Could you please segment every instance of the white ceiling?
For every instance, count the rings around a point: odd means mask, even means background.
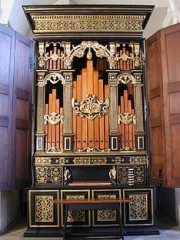
[[[175,23],[180,22],[180,0],[91,0],[90,4],[96,5],[97,4],[111,4],[111,5],[115,4],[124,5],[122,4],[129,5],[154,5],[155,7],[153,12],[148,23],[144,32],[144,37],[147,38],[155,32],[160,29]],[[33,38],[33,36],[26,18],[22,8],[23,5],[54,5],[59,4],[57,5],[70,4],[89,4],[89,1],[85,0],[43,0],[14,0],[14,2],[11,0],[12,8],[9,17],[9,23],[8,21],[9,26],[18,32],[31,38]],[[5,0],[7,5],[7,0]]]

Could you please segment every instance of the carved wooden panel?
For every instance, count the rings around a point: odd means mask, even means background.
[[[54,204],[53,202],[55,199],[59,199],[59,190],[51,190],[47,189],[49,190],[29,190],[28,194],[29,212],[29,226],[32,227],[52,227],[58,227],[60,222],[60,218],[59,205]]]
[[[129,204],[125,204],[124,207],[124,226],[133,226],[148,225],[152,225],[154,224],[153,205],[153,188],[137,188],[129,189],[123,189],[123,198],[128,198],[132,200]]]

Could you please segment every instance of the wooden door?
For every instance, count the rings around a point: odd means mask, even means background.
[[[12,150],[13,154],[13,158],[15,159],[15,167],[13,170],[15,172],[14,176],[16,187],[26,186],[29,181],[30,183],[30,179],[31,173],[30,175],[31,141],[31,107],[32,101],[31,96],[32,91],[33,67],[32,59],[33,59],[32,45],[32,41],[21,35],[16,32],[15,54],[14,75],[13,103],[13,125],[14,134],[13,132],[14,141]]]
[[[0,187],[1,190],[25,186],[30,179],[30,141],[31,132],[30,125],[30,117],[31,95],[31,87],[32,83],[31,79],[32,72],[29,61],[32,54],[32,42],[14,31],[0,24],[0,42],[1,46],[0,57],[0,130]]]
[[[161,30],[156,33],[148,39],[146,41],[147,71],[147,85],[150,116],[149,120],[150,132],[150,143],[152,167],[152,182],[160,183],[164,186],[169,187],[180,187],[180,149],[179,145],[180,127],[180,65],[179,67],[180,59],[180,50],[179,46],[180,36],[180,23]]]
[[[12,102],[13,84],[14,62],[14,56],[15,36],[15,32],[10,29],[0,25],[0,44],[1,48],[0,53],[0,188],[1,190],[10,188],[12,180],[11,170],[13,166],[12,157],[12,153],[10,149],[12,142],[12,136],[11,132],[12,128],[12,108],[13,110]]]

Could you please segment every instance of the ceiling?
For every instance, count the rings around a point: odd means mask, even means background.
[[[154,10],[144,31],[144,37],[147,38],[160,29],[178,22],[180,19],[180,0],[158,0],[160,1],[154,0],[91,0],[91,5],[102,4],[111,4],[109,5],[117,4],[122,5],[120,4],[131,5],[153,5],[155,6]],[[8,21],[8,25],[16,31],[33,39],[33,35],[31,31],[25,15],[22,8],[23,5],[49,5],[78,4],[87,4],[90,2],[86,0],[43,0],[14,0],[11,9]]]

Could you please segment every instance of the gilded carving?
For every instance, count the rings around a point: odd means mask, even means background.
[[[43,67],[45,65],[45,61],[44,52],[45,52],[44,48],[44,44],[45,43],[41,42],[38,44],[39,50],[39,54],[38,63],[39,67]]]
[[[116,210],[112,209],[99,209],[101,210],[97,210],[97,217],[98,221],[116,221]],[[116,199],[117,195],[115,194],[99,194],[97,197],[97,199]]]
[[[86,153],[93,152],[103,152],[101,153],[106,152],[110,152],[110,149],[109,148],[103,149],[94,148],[92,147],[93,148],[88,147],[87,148],[81,149],[76,149],[73,151],[78,152],[88,152]]]
[[[60,149],[56,147],[51,147],[47,149],[46,152],[49,153],[62,153],[63,151],[63,149]]]
[[[124,74],[120,74],[117,76],[117,80],[119,83],[128,84],[130,81],[133,85],[134,84],[136,83],[136,80],[133,75],[132,75],[128,73],[122,73]]]
[[[47,223],[47,222],[52,223],[54,220],[53,212],[54,212],[53,196],[35,196],[35,222],[44,223],[42,222]]]
[[[76,114],[81,117],[85,117],[92,120],[96,118],[96,117],[100,117],[108,112],[107,111],[107,110],[109,106],[109,99],[106,99],[106,100],[104,103],[101,99],[100,101],[95,97],[97,96],[89,94],[86,98],[87,99],[83,99],[80,103],[76,102],[74,98],[72,100],[72,106],[75,110]]]
[[[99,222],[102,221],[100,222],[105,221],[103,222],[108,221],[116,221],[117,219],[116,214],[116,210],[112,209],[99,209],[101,210],[97,210],[97,219]]]
[[[35,165],[38,166],[48,166],[52,164],[64,164],[66,163],[66,159],[63,157],[56,158],[44,157],[36,157],[35,160]]]
[[[131,200],[129,204],[129,220],[131,221],[148,220],[148,203],[147,194],[140,193],[142,194],[129,194],[129,197]]]
[[[63,124],[63,122],[64,116],[61,114],[54,112],[50,113],[48,116],[48,114],[44,115],[44,124],[45,124],[49,123],[53,125],[57,125],[59,123]]]
[[[63,180],[62,175],[63,175],[62,171],[62,167],[55,167],[51,166],[47,167],[49,166],[40,167],[36,166],[35,171],[36,169],[36,181],[38,184],[51,183],[62,183],[62,178]]]
[[[130,163],[133,164],[147,164],[147,160],[146,156],[133,156],[131,157],[130,158]]]
[[[135,124],[136,123],[136,119],[135,115],[127,112],[123,113],[122,113],[118,115],[118,124],[122,123],[125,124],[129,124],[133,122]]]
[[[77,157],[75,158],[74,158],[73,162],[75,163],[73,164],[81,165],[86,164],[84,165],[89,164],[87,165],[92,164],[92,165],[95,164],[95,165],[98,164],[96,165],[106,164],[107,160],[106,158],[100,157],[93,157],[95,158],[91,157]]]
[[[85,51],[88,50],[87,55],[86,54],[87,59],[92,59],[92,50],[93,50],[98,58],[103,58],[104,56],[108,60],[110,68],[111,69],[115,68],[116,64],[116,58],[114,52],[113,52],[106,47],[108,46],[104,46],[95,41],[83,41],[82,43],[76,46],[72,45],[72,49],[64,58],[64,62],[65,66],[67,69],[71,67],[71,63],[72,63],[74,57],[82,58],[85,54]]]
[[[83,210],[68,210],[67,222],[69,223],[78,222],[85,222],[85,211]]]
[[[39,15],[37,16],[32,14],[32,19],[34,22],[36,31],[59,31],[67,33],[68,32],[103,32],[101,31],[115,32],[131,30],[135,31],[142,30],[142,25],[143,21],[146,17],[142,15],[102,15],[98,14],[97,16],[95,15],[68,15],[68,17],[65,15],[42,15],[44,16]]]
[[[135,54],[134,59],[134,63],[135,67],[140,67],[141,65],[140,50],[140,44],[138,43],[134,43],[134,50],[135,48],[134,52]]]
[[[65,80],[63,76],[59,73],[52,73],[48,74],[44,79],[40,79],[42,80],[40,81],[36,84],[40,87],[44,87],[47,83],[49,81],[53,84],[55,84],[59,82],[60,81],[61,81],[63,85],[65,82]]]
[[[132,165],[134,166],[119,166],[118,169],[118,174],[117,178],[118,184],[123,185],[129,185],[131,186],[137,184],[144,184],[146,181],[146,177],[145,166],[139,165],[141,166],[136,166]]]
[[[141,184],[139,183],[143,184],[144,183],[146,178],[145,177],[145,170],[144,166],[139,166],[137,167],[138,166],[134,167],[134,179],[135,183],[138,183]]]
[[[136,151],[136,148],[128,147],[124,147],[119,150],[121,151],[128,151],[126,152],[131,151]]]

